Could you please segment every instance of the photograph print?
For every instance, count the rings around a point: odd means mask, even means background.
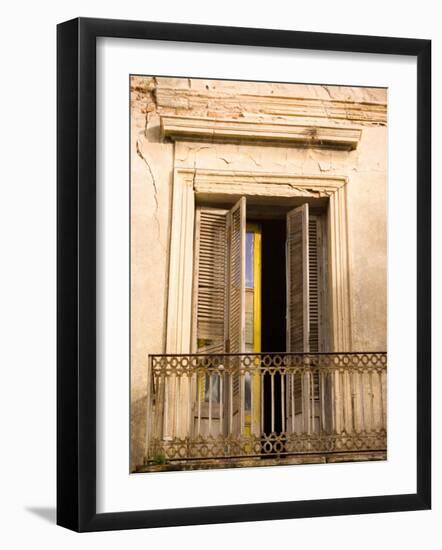
[[[130,472],[136,473],[387,460],[387,89],[330,85],[217,80],[146,75],[130,76],[130,351],[131,409]]]

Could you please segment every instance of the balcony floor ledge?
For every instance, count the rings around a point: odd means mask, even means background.
[[[168,471],[187,471],[205,469],[220,469],[244,467],[257,467],[308,464],[319,464],[349,462],[364,461],[378,461],[387,459],[387,452],[384,450],[380,451],[352,452],[343,453],[321,454],[309,454],[286,457],[258,458],[246,458],[209,459],[193,461],[175,461],[164,464],[152,464],[139,466],[135,469],[135,473],[157,472]]]

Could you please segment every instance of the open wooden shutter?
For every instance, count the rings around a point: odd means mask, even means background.
[[[246,228],[246,200],[243,196],[230,211],[228,215],[229,233],[229,264],[228,287],[229,300],[228,315],[228,329],[229,347],[228,351],[231,353],[245,353],[245,250]]]
[[[225,313],[227,305],[227,210],[199,207],[196,212],[195,251],[194,312],[193,327],[194,341],[193,346],[194,350],[200,353],[223,353],[225,349],[226,331]]]
[[[308,286],[309,284],[309,299],[308,303],[309,311],[309,352],[321,352],[322,331],[321,322],[321,290],[322,280],[321,257],[321,227],[319,217],[309,215],[308,232],[309,232],[308,245],[309,269]]]
[[[307,203],[288,212],[286,219],[286,237],[287,311],[286,320],[287,326],[287,351],[297,353],[308,352],[310,343],[309,315],[309,208]],[[309,375],[293,374],[287,381],[286,398],[287,426],[297,426],[297,429],[303,431],[308,429],[308,419],[305,412],[309,407],[310,379]]]
[[[287,277],[287,352],[309,352],[309,234],[309,209],[307,203],[288,212],[287,217],[286,261]]]
[[[245,252],[246,230],[246,200],[243,196],[228,213],[229,251],[228,290],[229,299],[228,304],[228,353],[245,353]],[[230,362],[235,371],[229,380],[230,387],[229,391],[230,425],[228,429],[230,433],[237,434],[243,433],[245,425],[245,399],[244,376],[239,374],[240,362],[240,357],[231,357]]]

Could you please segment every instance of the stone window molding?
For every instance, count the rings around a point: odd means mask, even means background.
[[[237,196],[283,197],[328,198],[328,244],[329,304],[331,315],[331,351],[351,351],[350,267],[347,212],[347,178],[334,176],[304,176],[288,173],[241,172],[237,171],[176,168],[174,173],[171,218],[171,230],[166,339],[166,353],[190,353],[191,335],[194,239],[195,199],[200,192],[206,195],[210,193]]]

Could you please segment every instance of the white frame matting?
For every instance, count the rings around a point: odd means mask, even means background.
[[[321,52],[288,49],[182,43],[103,38],[97,41],[97,419],[97,513],[104,512],[231,504],[416,493],[416,440],[409,435],[416,433],[416,78],[416,59],[406,56]],[[129,74],[135,74],[348,85],[388,87],[389,98],[388,241],[388,352],[389,358],[388,409],[389,429],[387,462],[374,462],[236,469],[129,475],[129,178],[128,169],[129,117],[128,100]],[[407,296],[407,317],[403,315],[403,296]]]

